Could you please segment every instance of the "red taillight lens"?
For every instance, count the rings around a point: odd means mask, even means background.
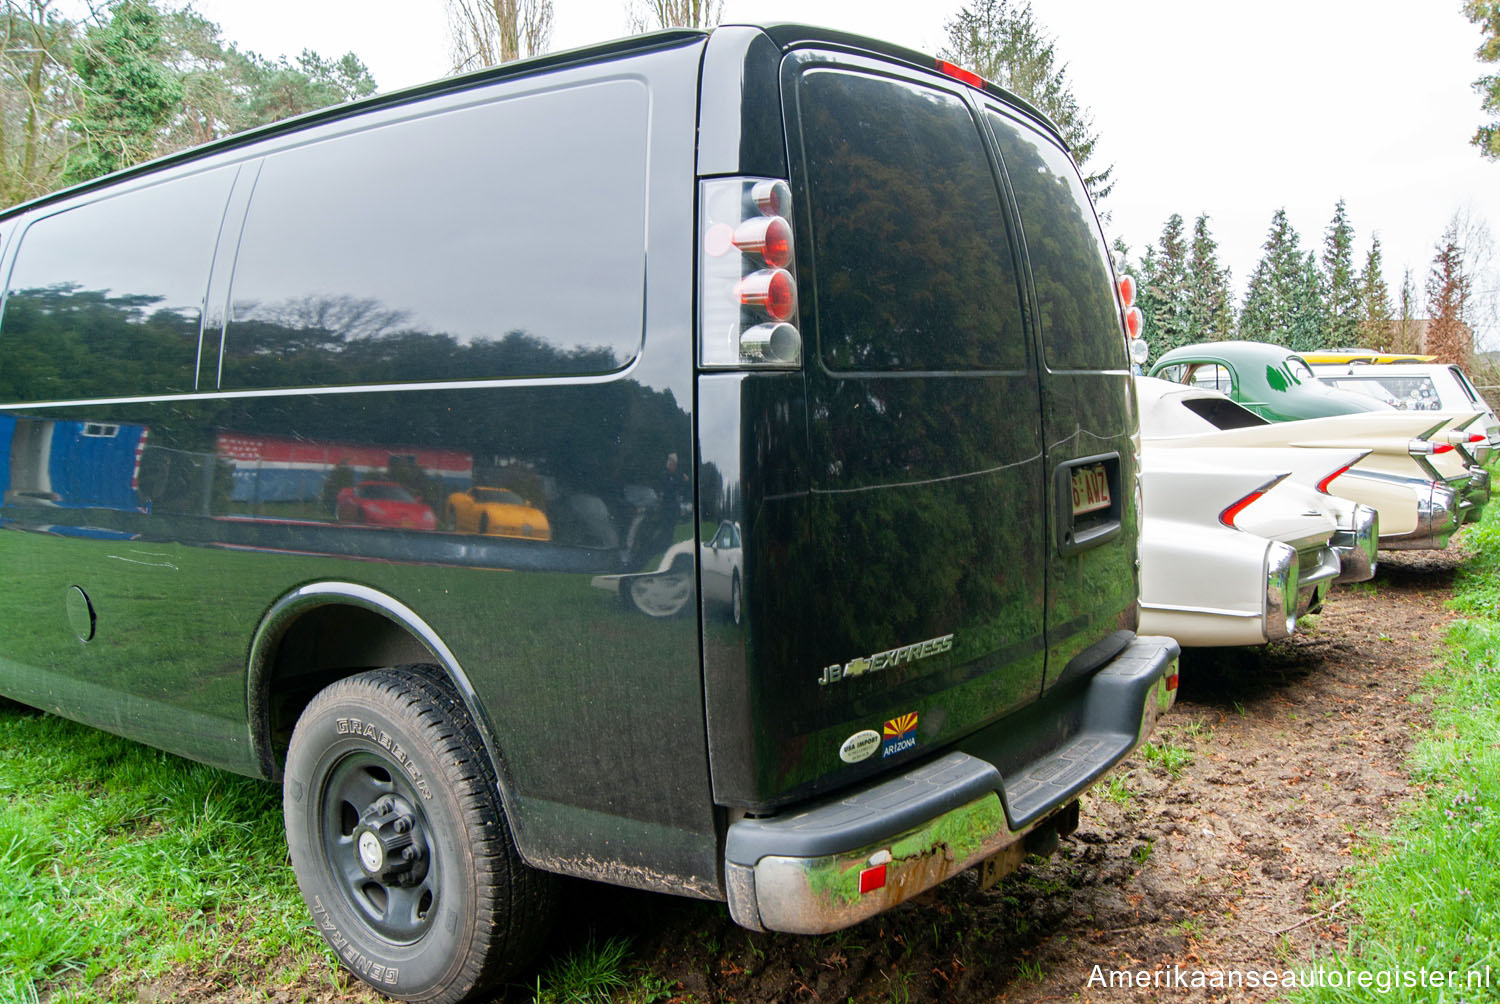
[[[1136,296],[1136,282],[1131,275],[1121,275],[1117,281],[1117,287],[1122,306],[1128,309],[1134,305]]]
[[[1441,454],[1453,451],[1455,447],[1450,443],[1445,443],[1441,444],[1434,444],[1432,451],[1433,454]]]
[[[1144,316],[1140,308],[1132,306],[1126,310],[1124,317],[1127,335],[1131,339],[1141,338],[1144,328]]]
[[[1475,443],[1487,441],[1488,437],[1482,434],[1475,433],[1468,436],[1468,443]]]
[[[859,890],[862,895],[879,890],[886,885],[887,877],[887,864],[879,865],[862,869],[859,875]]]
[[[1316,488],[1317,491],[1324,494],[1332,494],[1329,490],[1330,483],[1350,470],[1353,466],[1352,463],[1342,467],[1331,473],[1317,483]]]
[[[971,86],[982,89],[985,85],[985,80],[976,73],[947,61],[937,60],[937,67],[940,72]]]
[[[1179,684],[1179,674],[1175,672],[1166,677],[1166,688],[1169,692],[1177,689]]]
[[[798,327],[798,300],[792,193],[787,181],[773,178],[718,177],[699,182],[700,205],[698,356],[700,365],[709,368],[796,368],[802,364],[802,339]]]
[[[1235,520],[1242,511],[1265,494],[1265,490],[1261,489],[1251,493],[1237,502],[1223,510],[1219,517],[1221,523],[1231,528],[1235,528]]]
[[[758,254],[767,265],[774,268],[784,268],[792,261],[792,237],[790,225],[781,216],[764,216],[747,220],[734,230],[733,244],[743,252]]]
[[[796,307],[795,284],[790,273],[783,269],[765,269],[750,274],[741,280],[738,289],[740,302],[743,306],[761,309],[774,320],[785,321],[792,317]]]

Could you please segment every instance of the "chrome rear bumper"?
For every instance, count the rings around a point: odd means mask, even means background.
[[[1355,504],[1351,527],[1339,527],[1330,544],[1340,560],[1340,574],[1333,580],[1337,585],[1367,581],[1373,577],[1376,571],[1379,542],[1378,521],[1378,510],[1371,506]]]
[[[1458,495],[1446,485],[1433,483],[1428,499],[1418,499],[1417,526],[1410,533],[1380,537],[1381,549],[1399,550],[1418,549],[1445,549],[1453,532],[1459,527]]]
[[[815,934],[841,929],[888,909],[966,869],[1012,848],[1001,861],[1016,864],[1028,834],[1063,830],[1078,796],[1149,735],[1159,714],[1171,707],[1176,695],[1178,645],[1166,637],[1139,637],[1088,681],[1076,697],[1066,698],[1076,730],[1052,747],[1007,767],[990,751],[1005,748],[1005,721],[959,744],[972,753],[959,750],[875,784],[786,815],[737,821],[729,827],[724,853],[726,898],[733,920],[749,929]]]

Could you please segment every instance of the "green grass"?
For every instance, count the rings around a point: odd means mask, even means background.
[[[1390,834],[1364,849],[1350,889],[1327,895],[1347,901],[1347,912],[1358,919],[1350,928],[1348,950],[1318,960],[1323,970],[1351,970],[1390,980],[1396,969],[1468,973],[1494,967],[1487,986],[1398,988],[1378,998],[1393,1001],[1500,1001],[1500,899],[1500,827],[1500,507],[1490,507],[1482,524],[1465,534],[1471,552],[1460,572],[1452,606],[1464,614],[1446,633],[1444,668],[1426,681],[1420,695],[1433,706],[1433,726],[1420,739],[1412,755],[1411,770],[1419,791]],[[1369,1001],[1372,990],[1355,988],[1307,990],[1295,999],[1320,1002]]]
[[[1193,762],[1194,756],[1193,752],[1185,747],[1167,740],[1147,742],[1139,748],[1138,753],[1148,763],[1165,771],[1172,777],[1178,777],[1187,766]]]
[[[277,787],[206,767],[56,718],[7,706],[0,709],[0,937],[0,1001],[136,1001],[139,986],[172,971],[202,974],[233,983],[282,984],[313,969],[326,973],[324,984],[347,987],[310,924],[288,867]]]
[[[629,941],[616,936],[599,945],[591,936],[584,945],[554,961],[537,981],[532,1004],[649,1004],[672,996],[671,985],[661,978],[632,967]]]

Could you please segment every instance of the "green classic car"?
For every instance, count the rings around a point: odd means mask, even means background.
[[[1362,412],[1390,410],[1387,405],[1371,397],[1338,389],[1318,379],[1304,358],[1283,346],[1251,341],[1225,341],[1182,346],[1163,354],[1150,370],[1149,376],[1220,392],[1269,421],[1277,422]]]

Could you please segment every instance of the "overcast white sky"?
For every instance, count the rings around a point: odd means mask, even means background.
[[[1459,0],[1266,0],[1253,4],[1203,0],[1032,0],[1037,19],[1055,39],[1079,102],[1091,111],[1100,138],[1094,159],[1115,166],[1115,190],[1100,208],[1110,215],[1109,237],[1122,236],[1135,254],[1157,238],[1169,214],[1207,214],[1240,294],[1260,255],[1273,212],[1284,206],[1306,249],[1319,248],[1337,199],[1343,198],[1356,233],[1356,265],[1362,265],[1372,234],[1379,234],[1394,298],[1405,268],[1412,268],[1420,293],[1438,238],[1452,214],[1464,208],[1500,232],[1500,163],[1484,161],[1467,141],[1480,121],[1479,99],[1470,84],[1488,69],[1473,57],[1481,35],[1461,14]],[[295,55],[306,47],[332,57],[353,50],[370,68],[383,91],[443,76],[449,64],[443,0],[195,0],[196,9],[221,25],[225,38],[265,56]],[[901,4],[851,0],[727,0],[724,22],[795,20],[858,32],[934,52],[944,41],[943,26],[964,0]],[[554,49],[570,48],[626,33],[625,0],[555,0]],[[1500,347],[1500,329],[1487,320],[1481,333],[1489,347]],[[1481,277],[1480,289],[1498,291],[1500,273]]]

